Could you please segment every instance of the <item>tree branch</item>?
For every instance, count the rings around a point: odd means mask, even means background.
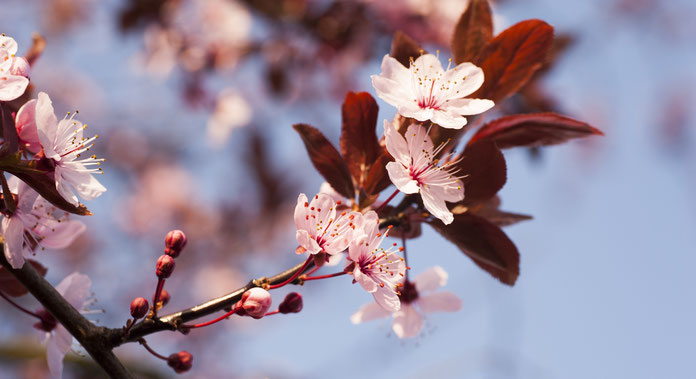
[[[0,264],[18,280],[51,314],[59,322],[74,336],[90,355],[105,371],[111,378],[134,378],[113,353],[111,348],[103,338],[106,328],[97,327],[85,318],[70,304],[64,298],[61,294],[36,271],[32,265],[26,262],[21,269],[13,269],[6,259],[4,253],[4,249],[0,247]]]

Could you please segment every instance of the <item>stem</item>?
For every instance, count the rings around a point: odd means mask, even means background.
[[[16,204],[13,196],[11,192],[3,171],[0,171],[0,181],[2,186],[3,198],[4,203],[6,208],[10,215],[14,214],[16,210]]]
[[[0,291],[0,297],[4,298],[7,301],[15,307],[21,311],[27,314],[37,318],[42,321],[42,317],[37,314],[26,309],[15,302],[7,295],[4,292]]]
[[[264,315],[264,317],[267,316],[273,315],[279,313],[280,311],[278,310],[274,310],[276,311],[269,312]]]
[[[377,213],[379,213],[395,196],[400,192],[397,188],[396,191],[389,196],[376,210]]]
[[[319,270],[322,267],[316,266],[315,267],[308,271],[306,274],[308,276]]]
[[[347,272],[343,271],[341,272],[339,272],[331,274],[318,276],[312,277],[304,277],[303,276],[302,281],[307,281],[323,279],[335,277],[347,274]]]
[[[278,288],[282,287],[296,279],[306,268],[310,262],[313,258],[311,254],[310,254],[301,269],[298,270],[293,276],[289,278],[285,281],[279,284],[269,286],[269,290]]]
[[[159,354],[156,352],[150,347],[149,346],[144,339],[140,338],[138,341],[144,348],[154,356],[158,358],[163,360],[168,361],[168,357],[164,357],[164,356]]]
[[[239,308],[235,307],[233,307],[233,309],[222,316],[207,322],[191,325],[181,325],[182,328],[187,329],[191,329],[198,328],[210,325],[226,319],[233,315],[237,312]]]
[[[405,234],[402,230],[402,242],[404,261],[405,264],[408,268],[408,261],[406,249],[406,239]],[[407,282],[409,280],[408,275],[410,270],[406,269],[408,270],[405,270],[405,278]]]
[[[159,278],[158,277],[158,282],[156,288],[153,298],[153,312],[152,310],[153,317],[156,317],[158,308],[158,304],[162,290],[164,285],[165,279]]]

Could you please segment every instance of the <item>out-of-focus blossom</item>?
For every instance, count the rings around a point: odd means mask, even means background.
[[[207,124],[207,136],[209,144],[216,148],[223,146],[230,136],[234,129],[245,126],[251,121],[253,112],[247,101],[234,89],[229,88],[222,91],[218,97],[214,112]]]
[[[359,231],[362,235],[356,235],[349,245],[348,260],[354,263],[352,273],[354,280],[358,283],[368,292],[372,294],[377,304],[384,309],[390,312],[397,311],[400,307],[400,302],[397,294],[399,283],[403,278],[406,270],[404,259],[399,256],[393,246],[386,249],[379,247],[387,234],[379,232],[379,218],[376,212],[370,210],[361,218]]]
[[[16,56],[18,45],[14,39],[3,34],[0,37],[0,101],[11,101],[21,96],[25,91],[29,83],[28,77],[30,70],[29,64],[25,58]]]
[[[71,334],[46,311],[42,309],[39,313],[42,317],[42,321],[35,325],[36,328],[46,332],[45,334],[48,366],[52,377],[60,379],[62,375],[64,357],[71,349],[73,338]],[[56,286],[56,290],[77,310],[82,310],[89,295],[91,281],[88,276],[76,272],[68,276]]]
[[[4,252],[6,258],[13,268],[18,269],[24,264],[25,256],[31,254],[31,250],[37,247],[59,249],[67,247],[80,234],[85,230],[85,226],[82,222],[69,220],[67,212],[62,218],[55,218],[56,208],[38,195],[35,191],[15,177],[11,177],[8,181],[8,186],[11,194],[3,194],[3,196],[11,196],[16,195],[16,209],[13,214],[4,216],[0,227],[4,240]]]
[[[182,373],[187,371],[191,369],[193,362],[193,355],[186,351],[180,351],[180,352],[170,355],[167,360],[167,364],[174,369],[175,373]]]
[[[386,145],[388,151],[397,161],[389,162],[386,167],[391,180],[400,191],[407,194],[420,193],[427,210],[446,224],[450,224],[454,219],[445,202],[455,202],[464,199],[464,188],[459,178],[455,176],[456,170],[452,162],[448,162],[438,167],[437,153],[443,148],[444,144],[435,149],[426,129],[416,124],[409,126],[404,139],[395,126],[385,121],[384,125]]]
[[[424,54],[411,63],[408,69],[391,56],[385,54],[381,67],[381,75],[372,75],[372,82],[379,97],[395,107],[401,115],[421,121],[431,120],[442,127],[458,129],[463,127],[467,122],[465,115],[481,114],[495,105],[491,100],[483,99],[469,99],[464,97],[474,92],[483,84],[484,78],[483,71],[471,63],[463,63],[451,69],[444,70],[437,56],[430,54]]]
[[[17,113],[15,119],[15,124],[19,139],[19,146],[31,153],[37,153],[41,150],[41,146],[38,135],[35,116],[35,111],[37,100],[33,99],[24,104]]]
[[[401,291],[401,309],[393,313],[393,320],[392,329],[399,338],[412,338],[419,334],[423,325],[423,314],[434,312],[455,312],[461,309],[462,301],[453,293],[446,291],[434,293],[429,293],[447,284],[448,275],[441,267],[435,266],[418,275],[412,282],[406,281]],[[388,317],[391,313],[373,303],[367,303],[351,316],[352,323],[357,324],[375,319]]]
[[[182,44],[181,38],[179,34],[169,29],[163,28],[157,25],[151,25],[146,28],[144,34],[145,52],[140,56],[136,57],[135,62],[137,70],[144,69],[145,72],[157,78],[166,78],[176,66],[177,62],[177,57]]]
[[[52,159],[55,165],[54,173],[57,191],[67,200],[75,205],[80,204],[74,191],[86,200],[93,200],[107,190],[92,174],[101,172],[100,164],[103,160],[93,155],[83,159],[78,159],[93,146],[93,142],[98,136],[83,138],[83,130],[87,127],[81,122],[73,118],[77,112],[67,116],[59,122],[55,115],[51,100],[46,93],[40,91],[35,109],[35,118],[39,138],[46,158]]]
[[[362,215],[357,212],[349,212],[344,211],[339,214],[336,209],[337,204],[331,197],[320,192],[309,203],[305,194],[299,194],[294,216],[297,229],[296,236],[297,242],[310,254],[316,254],[322,251],[330,255],[339,254],[347,248],[354,235],[355,223]]]

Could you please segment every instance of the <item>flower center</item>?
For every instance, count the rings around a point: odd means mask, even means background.
[[[35,328],[43,331],[50,332],[57,326],[57,322],[55,318],[45,309],[40,309],[35,313],[40,317],[40,321],[34,324]]]

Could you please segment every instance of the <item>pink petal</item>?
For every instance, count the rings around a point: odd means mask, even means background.
[[[98,197],[107,190],[97,179],[96,179],[92,173],[83,171],[85,168],[81,163],[73,162],[67,162],[64,164],[58,164],[55,169],[56,179],[66,181],[77,193],[81,197],[87,200],[92,200]]]
[[[3,35],[0,35],[0,51],[5,50],[9,56],[16,54],[18,49],[18,45],[16,41],[11,37]]]
[[[437,77],[437,73],[438,74],[444,71],[438,57],[432,54],[423,54],[414,61],[411,65],[416,67],[419,71],[419,75],[431,77]]]
[[[409,152],[414,162],[414,166],[420,166],[421,164],[419,161],[429,162],[432,158],[432,152],[434,148],[432,141],[428,135],[428,129],[417,124],[411,124],[408,128],[405,134],[406,141],[408,146]]]
[[[450,114],[467,115],[474,115],[482,113],[492,108],[495,104],[492,100],[484,99],[455,99],[447,102],[444,106]]]
[[[411,161],[407,143],[403,136],[400,134],[395,126],[385,120],[384,123],[384,132],[386,148],[391,156],[404,165],[409,165]]]
[[[432,215],[441,220],[446,225],[453,222],[453,216],[447,207],[444,197],[445,197],[445,192],[441,187],[435,186],[423,186],[420,191],[424,206]]]
[[[395,313],[392,328],[396,335],[400,338],[412,338],[419,334],[423,325],[423,320],[421,315],[410,305],[404,305],[401,310]]]
[[[460,129],[466,125],[467,121],[466,117],[461,116],[450,113],[443,111],[435,111],[433,113],[432,122],[444,128],[453,129]]]
[[[41,150],[41,146],[36,125],[35,118],[36,99],[32,99],[22,106],[17,113],[16,118],[16,128],[21,142],[27,150],[33,153],[36,153]]]
[[[393,162],[389,162],[386,166],[388,173],[390,179],[395,186],[402,192],[406,194],[410,194],[418,192],[419,189],[418,182],[413,179],[410,174],[409,170],[404,167],[401,163]]]
[[[303,192],[298,197],[298,198],[294,213],[294,219],[296,226],[298,230],[302,230],[309,231],[309,221],[306,219],[309,214],[309,203],[307,197]]]
[[[342,261],[344,257],[344,254],[340,253],[339,254],[335,254],[329,255],[328,261],[323,265],[326,267],[333,267],[339,265]]]
[[[81,233],[85,231],[86,227],[81,221],[75,221],[49,222],[45,220],[43,225],[39,228],[36,229],[36,233],[45,237],[41,240],[41,246],[46,248],[55,249],[62,249],[68,247]]]
[[[12,64],[9,71],[13,75],[21,76],[29,78],[30,66],[27,60],[23,57],[16,57],[12,60]]]
[[[465,62],[447,71],[441,80],[450,83],[449,95],[446,99],[462,98],[471,94],[480,88],[484,81],[484,75],[482,69],[469,62]]]
[[[382,287],[378,287],[377,291],[373,293],[373,297],[377,303],[380,306],[387,311],[392,312],[397,312],[400,308],[400,301],[393,288]]]
[[[401,104],[397,107],[398,113],[403,116],[413,118],[419,121],[425,121],[430,120],[433,116],[434,112],[432,108],[422,108],[418,106],[414,99],[410,102]]]
[[[462,306],[462,302],[454,293],[447,291],[443,291],[420,297],[416,300],[417,304],[422,311],[427,313],[436,312],[455,312],[460,310]]]
[[[83,307],[85,301],[89,295],[89,290],[91,285],[91,281],[87,275],[76,272],[63,279],[55,288],[75,309],[79,310]]]
[[[435,266],[428,269],[417,276],[413,281],[419,294],[426,292],[433,291],[446,285],[448,278],[448,274],[441,266]]]
[[[1,225],[2,233],[4,240],[4,251],[6,259],[14,269],[20,269],[24,263],[23,248],[24,237],[23,239],[24,230],[24,226],[20,218],[16,215],[12,217],[3,217]]]
[[[25,91],[30,81],[25,77],[16,75],[2,74],[0,77],[0,101],[10,101],[15,99],[21,96]]]
[[[325,252],[332,255],[342,253],[349,245],[353,239],[355,234],[354,230],[349,225],[352,223],[360,223],[363,217],[362,213],[356,212],[350,212],[335,219],[331,224],[326,231],[322,231],[324,243],[323,246]]]
[[[375,302],[371,302],[362,306],[360,309],[351,316],[351,321],[353,324],[357,324],[382,318],[385,318],[391,315],[391,312],[387,311]]]
[[[57,325],[53,334],[48,340],[46,348],[47,352],[47,363],[52,377],[58,379],[62,378],[63,362],[65,356],[69,350],[72,341],[72,337],[70,337],[70,343],[65,350],[65,343],[61,340],[65,337],[63,333],[58,333],[60,329],[67,332],[62,325]],[[60,337],[61,341],[58,341]]]
[[[374,293],[378,290],[379,286],[369,277],[362,272],[359,267],[356,267],[353,272],[353,275],[356,282],[361,285],[364,290],[370,293]]]
[[[58,123],[50,98],[46,93],[40,91],[35,109],[36,119],[36,124],[40,142],[44,149],[47,158],[59,160],[60,158],[59,154],[54,150]]]
[[[319,192],[328,195],[334,202],[345,201],[345,198],[334,190],[332,186],[327,182],[323,182],[320,187]]]
[[[395,81],[403,84],[410,83],[411,79],[411,74],[408,68],[404,66],[394,58],[387,54],[383,58],[381,65],[381,76]]]
[[[315,239],[311,238],[306,230],[296,230],[296,239],[299,245],[306,249],[309,254],[316,254],[320,252],[322,248],[318,244]]]

